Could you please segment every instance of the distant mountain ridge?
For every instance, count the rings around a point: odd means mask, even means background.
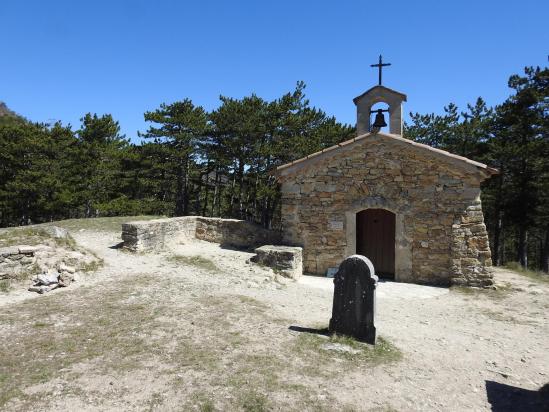
[[[7,116],[18,117],[18,115],[16,113],[9,109],[5,103],[0,101],[0,116]]]

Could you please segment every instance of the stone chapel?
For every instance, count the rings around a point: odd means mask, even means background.
[[[324,275],[334,270],[348,255],[359,254],[366,256],[373,262],[377,275],[398,281],[442,285],[488,286],[492,284],[491,255],[480,199],[480,183],[498,172],[484,164],[403,138],[402,104],[407,100],[405,95],[379,84],[354,99],[357,110],[357,137],[277,168],[275,173],[281,186],[282,200],[281,218],[283,243],[303,247],[304,273]],[[371,126],[372,106],[381,102],[388,105],[389,132],[385,133]]]

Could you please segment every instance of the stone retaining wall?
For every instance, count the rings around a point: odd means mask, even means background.
[[[136,251],[142,251],[158,249],[172,244],[185,243],[197,239],[217,243],[227,247],[246,248],[252,248],[260,245],[278,243],[281,236],[276,232],[265,229],[258,225],[246,221],[233,219],[211,218],[196,216],[184,216],[186,217],[169,218],[146,221],[129,222],[122,224],[122,231],[123,247]]]
[[[9,279],[17,279],[21,273],[25,273],[29,269],[36,263],[36,259],[35,254],[36,248],[31,246],[23,246],[5,247],[0,249],[0,280]]]

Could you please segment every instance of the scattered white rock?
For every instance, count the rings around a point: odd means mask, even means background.
[[[37,248],[33,246],[23,245],[22,245],[18,247],[18,249],[20,254],[31,255],[33,255],[37,249]]]
[[[61,285],[57,283],[46,286],[47,285],[36,285],[32,286],[27,290],[34,292],[38,292],[36,293],[42,294],[46,292],[48,292],[57,288]]]
[[[66,264],[61,264],[58,269],[59,269],[60,272],[67,272],[73,274],[77,271],[76,270],[74,267],[65,265]]]
[[[35,284],[39,285],[48,286],[52,284],[58,283],[59,272],[54,272],[50,271],[47,273],[45,273],[37,275],[35,279]]]
[[[61,264],[58,271],[50,268],[44,271],[44,273],[38,275],[33,279],[34,283],[27,291],[36,292],[42,294],[60,287],[66,287],[77,280],[77,276],[75,268]]]
[[[69,233],[66,229],[56,226],[48,226],[43,228],[46,233],[55,238],[65,238],[69,237]]]
[[[64,287],[68,286],[73,282],[76,280],[74,274],[67,272],[63,272],[59,275],[58,280],[58,282],[60,286]]]

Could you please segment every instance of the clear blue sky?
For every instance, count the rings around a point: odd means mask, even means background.
[[[444,105],[453,101],[461,107],[481,96],[491,105],[501,102],[510,94],[506,86],[509,75],[522,72],[525,65],[547,66],[549,51],[549,0],[403,1],[285,1],[193,1],[141,0],[45,1],[3,0],[0,9],[0,101],[5,101],[11,109],[34,121],[60,120],[78,129],[80,117],[87,112],[110,113],[120,122],[123,132],[132,139],[147,127],[143,119],[144,111],[187,97],[208,110],[218,107],[218,95],[241,97],[253,92],[269,100],[295,88],[296,81],[305,80],[310,102],[345,123],[355,123],[355,108],[351,99],[377,83],[377,72],[369,67],[381,53],[393,65],[384,71],[384,85],[408,94],[405,112],[441,112]]]

